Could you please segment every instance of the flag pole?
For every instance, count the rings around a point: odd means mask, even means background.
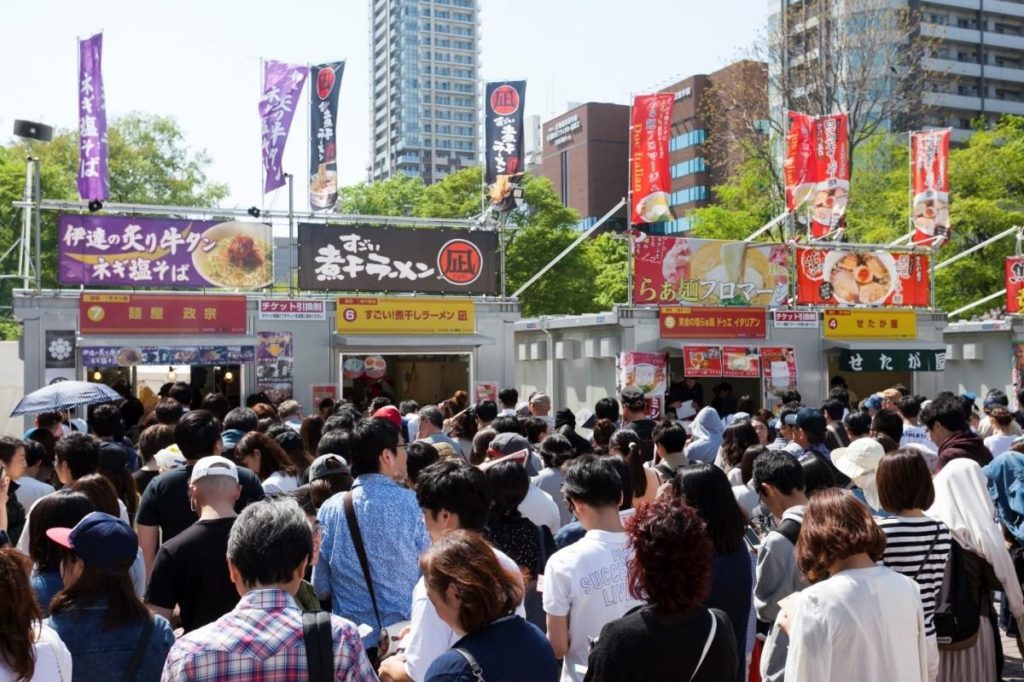
[[[626,215],[625,232],[627,240],[627,306],[631,308],[634,304],[634,296],[633,292],[635,272],[633,267],[634,243],[632,224],[633,210],[633,193],[632,189],[633,183],[633,127],[634,93],[631,92],[628,119],[629,123],[628,134],[627,177],[627,191],[625,201]]]

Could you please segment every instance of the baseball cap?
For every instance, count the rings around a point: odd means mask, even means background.
[[[157,452],[154,458],[160,471],[166,471],[174,469],[186,467],[188,462],[176,444],[171,445]]]
[[[308,473],[308,478],[309,482],[326,477],[330,475],[341,473],[344,469],[348,467],[348,461],[343,457],[336,454],[325,454],[317,457],[310,466]]]
[[[72,528],[55,527],[46,531],[47,537],[59,545],[76,553],[87,565],[106,573],[117,573],[128,570],[135,558],[138,550],[138,537],[128,524],[113,516],[102,512],[91,512]]]
[[[399,411],[395,406],[388,406],[382,407],[373,413],[372,418],[382,419],[390,422],[397,428],[401,429],[402,420]]]
[[[820,410],[808,407],[803,407],[795,416],[795,425],[807,432],[818,434],[826,433],[827,423]]]
[[[874,394],[865,400],[865,405],[868,409],[875,410],[880,410],[882,407],[882,401],[880,395]]]
[[[836,449],[831,452],[831,459],[837,469],[852,480],[862,490],[869,505],[874,509],[880,509],[876,479],[876,473],[880,460],[884,457],[885,453],[883,446],[872,438],[862,438],[852,441],[849,447]]]
[[[1009,402],[1007,395],[1000,395],[989,395],[984,399],[983,406],[986,409],[990,409],[999,406],[1008,407]]]
[[[219,456],[207,456],[198,460],[193,467],[189,482],[191,484],[209,476],[223,476],[231,478],[237,482],[238,478],[237,466],[231,461],[226,458]]]
[[[238,429],[226,429],[221,434],[222,449],[225,453],[236,448],[237,444],[246,433]]]
[[[645,403],[644,394],[637,386],[625,386],[620,393],[620,400],[622,404],[632,409],[642,409]]]
[[[525,450],[529,453],[533,450],[528,440],[521,435],[514,433],[499,433],[491,442],[489,446],[489,450],[493,451],[500,456],[509,455]]]

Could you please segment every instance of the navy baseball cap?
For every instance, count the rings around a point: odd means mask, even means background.
[[[127,570],[135,559],[139,547],[137,536],[128,524],[113,516],[102,512],[92,512],[84,517],[74,528],[52,528],[46,531],[47,537],[59,545],[74,552],[88,565],[106,573],[116,573]]]

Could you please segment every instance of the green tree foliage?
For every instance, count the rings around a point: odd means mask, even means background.
[[[179,126],[172,118],[134,113],[112,121],[108,131],[111,202],[192,206],[215,206],[229,194],[227,185],[210,181],[206,175],[209,159],[205,152],[190,149]],[[76,178],[78,163],[77,132],[60,130],[48,143],[18,143],[0,147],[0,255],[20,236],[22,212],[10,205],[23,197],[25,178],[25,159],[28,153],[40,160],[41,195],[47,199],[77,200]],[[56,287],[57,232],[57,212],[47,211],[41,215],[42,286]],[[11,290],[22,285],[20,281],[0,280],[0,318],[10,318]],[[5,274],[16,271],[17,253],[12,252],[0,268]],[[10,336],[11,326],[0,326],[0,334]]]

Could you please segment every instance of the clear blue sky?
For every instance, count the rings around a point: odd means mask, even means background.
[[[260,205],[260,131],[257,113],[261,57],[306,64],[346,58],[339,127],[339,173],[343,185],[364,180],[369,148],[369,73],[368,2],[364,0],[309,0],[270,2],[263,0],[175,0],[169,3],[134,0],[38,0],[4,12],[4,39],[0,43],[0,141],[9,139],[14,118],[28,118],[60,127],[76,127],[77,37],[104,30],[104,73],[109,117],[135,110],[172,116],[182,125],[192,148],[205,149],[213,160],[208,175],[231,186],[227,205]],[[693,74],[713,71],[741,56],[762,30],[770,0],[516,0],[482,0],[482,76],[489,80],[527,78],[527,112],[546,119],[564,111],[568,102],[601,101],[627,103],[629,96]],[[307,115],[304,107],[297,112],[285,158],[285,170],[305,180]],[[265,205],[283,208],[287,199],[284,189],[266,196]],[[301,182],[296,182],[297,208],[305,209]]]

